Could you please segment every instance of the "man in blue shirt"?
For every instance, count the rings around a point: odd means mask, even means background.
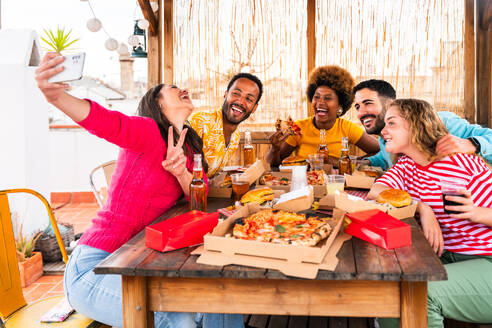
[[[362,82],[354,87],[356,115],[362,123],[368,134],[375,134],[379,135],[380,152],[373,156],[365,159],[370,161],[370,166],[376,166],[380,167],[384,170],[388,170],[393,164],[389,155],[385,149],[386,141],[381,137],[381,132],[385,125],[384,120],[384,116],[389,105],[396,97],[396,91],[389,83],[383,80],[370,79]],[[439,140],[435,151],[442,156],[458,152],[465,153],[475,153],[483,157],[488,163],[492,163],[492,130],[478,125],[470,124],[466,121],[453,113],[445,111],[438,112],[438,113],[450,133]]]

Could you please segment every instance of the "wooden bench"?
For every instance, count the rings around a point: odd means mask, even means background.
[[[244,315],[245,328],[374,328],[374,318],[351,318],[339,317],[297,316],[278,316],[256,315]],[[468,323],[445,319],[444,324],[444,328],[492,328],[492,324],[484,324]]]
[[[374,328],[374,318],[359,318],[331,317],[309,316],[278,316],[256,315],[245,315],[245,327],[250,328]]]

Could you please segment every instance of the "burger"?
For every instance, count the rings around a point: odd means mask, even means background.
[[[273,200],[274,198],[274,190],[268,187],[263,187],[257,189],[251,190],[244,194],[240,200],[241,204],[244,205],[248,203],[257,203],[261,205],[264,205],[268,202]]]
[[[305,158],[300,156],[289,156],[282,161],[282,166],[297,166],[306,165],[307,163]]]
[[[412,203],[412,199],[410,195],[405,191],[397,189],[387,189],[380,193],[377,198],[376,201],[380,203],[385,204],[387,203],[395,207],[402,207],[410,205]]]

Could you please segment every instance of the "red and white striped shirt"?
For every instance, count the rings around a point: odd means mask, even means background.
[[[492,172],[480,157],[468,154],[456,154],[431,163],[426,166],[421,166],[414,162],[410,157],[404,156],[387,172],[376,182],[395,189],[406,190],[414,200],[420,201],[430,206],[440,224],[443,235],[446,250],[457,253],[475,255],[492,255],[492,227],[483,224],[471,222],[465,219],[454,219],[444,212],[442,195],[439,183],[441,179],[452,178],[459,178],[467,181],[467,189],[470,193],[475,206],[492,208]]]

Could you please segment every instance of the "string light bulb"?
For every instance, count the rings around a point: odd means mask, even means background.
[[[88,19],[87,26],[88,30],[92,32],[96,32],[100,30],[102,26],[102,24],[100,20],[94,17],[89,20]]]
[[[120,44],[117,50],[118,54],[124,56],[124,55],[128,55],[129,53],[128,47],[127,47],[125,43],[120,43]]]
[[[105,42],[105,46],[108,50],[113,51],[117,49],[118,48],[118,44],[117,40],[116,40],[112,38],[108,38]]]
[[[138,21],[138,26],[139,28],[144,30],[148,28],[149,26],[149,22],[145,19],[141,19],[139,20]]]
[[[137,36],[135,35],[130,35],[127,41],[128,41],[128,44],[132,46],[133,47],[134,47],[138,46],[139,42],[139,40]]]

